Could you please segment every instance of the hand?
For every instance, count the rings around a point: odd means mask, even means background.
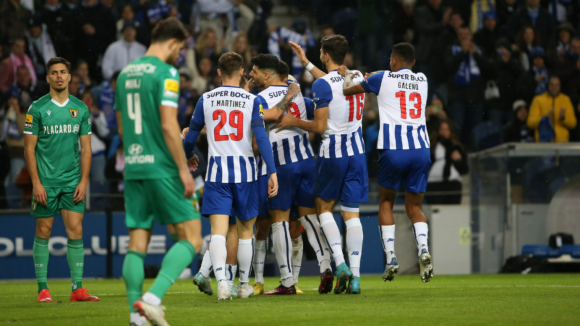
[[[349,69],[346,66],[342,65],[338,67],[337,72],[337,73],[343,77],[346,77],[346,75],[351,73]]]
[[[278,133],[284,129],[294,126],[295,122],[297,119],[291,114],[286,114],[282,116],[278,122],[278,124],[273,128],[277,128],[279,129],[275,132]]]
[[[268,184],[268,190],[269,198],[271,198],[277,195],[278,191],[278,184],[277,175],[276,173],[272,173],[270,176]]]
[[[305,53],[301,46],[291,41],[290,40],[289,44],[299,60],[302,65],[305,66],[309,63],[309,61],[306,57]]]
[[[194,156],[190,158],[187,162],[188,167],[190,171],[196,171],[198,167],[199,162],[199,158],[195,153]]]
[[[565,108],[561,108],[560,111],[560,120],[564,120],[565,118],[566,113],[566,109]]]
[[[83,31],[86,33],[84,34],[93,35],[96,33],[96,30],[94,26],[88,23],[83,25]]]
[[[33,185],[33,199],[39,204],[45,206],[47,205],[46,198],[47,200],[47,194],[45,189],[41,183],[40,183]]]
[[[75,190],[74,197],[73,201],[76,203],[80,202],[84,200],[86,196],[86,190],[88,182],[88,180],[81,180],[81,181],[78,185]]]
[[[535,77],[536,82],[540,82],[542,79],[546,77],[546,74],[544,73],[541,74]]]
[[[187,127],[183,129],[182,134],[182,138],[185,138],[189,130],[189,127]]]
[[[183,184],[185,189],[184,192],[184,198],[188,199],[192,197],[195,190],[195,183],[193,178],[188,169],[184,169],[186,170],[180,171],[180,178]]]
[[[462,157],[458,150],[454,150],[451,154],[451,156],[452,160],[456,161],[460,161],[462,158]]]
[[[288,88],[288,92],[287,96],[290,96],[291,98],[297,95],[300,91],[300,87],[298,83],[293,82],[293,83],[290,84]]]

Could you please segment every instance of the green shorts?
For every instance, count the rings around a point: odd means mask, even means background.
[[[85,204],[85,199],[77,203],[74,202],[74,195],[76,187],[72,186],[70,187],[46,187],[47,199],[46,198],[47,205],[44,206],[37,203],[34,198],[32,199],[31,210],[30,212],[33,216],[41,218],[49,218],[59,214],[62,209],[79,213],[84,214]]]
[[[200,214],[194,210],[192,200],[183,197],[184,187],[179,177],[173,178],[154,179],[138,180],[126,180],[124,193],[126,213],[126,226],[130,228],[152,229],[154,220],[161,225],[180,223],[186,221],[200,218]]]

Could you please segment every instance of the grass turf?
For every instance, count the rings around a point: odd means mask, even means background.
[[[214,297],[199,293],[190,280],[180,280],[170,290],[163,300],[168,322],[172,325],[317,325],[444,325],[572,325],[578,322],[580,290],[580,275],[564,274],[553,274],[543,275],[534,274],[530,275],[493,275],[437,276],[430,283],[422,284],[418,276],[397,276],[393,282],[384,283],[379,276],[363,276],[361,281],[362,295],[319,295],[317,291],[318,277],[300,277],[300,287],[306,294],[294,296],[259,296],[244,300],[238,299],[221,303],[216,300],[216,281],[212,282]],[[70,281],[50,281],[49,284],[54,303],[40,304],[36,302],[37,285],[34,281],[0,282],[0,324],[31,325],[129,325],[129,320],[123,280],[86,280],[82,283],[93,294],[100,296],[101,302],[69,302]],[[266,290],[272,290],[278,283],[278,279],[266,278]],[[153,280],[146,280],[144,288],[148,288]]]

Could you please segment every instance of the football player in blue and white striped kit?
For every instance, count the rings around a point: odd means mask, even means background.
[[[204,94],[197,103],[184,144],[186,153],[192,153],[201,130],[206,126],[209,151],[202,215],[210,218],[212,234],[209,252],[218,284],[218,300],[231,300],[230,288],[225,277],[226,252],[226,238],[231,210],[234,207],[237,224],[239,241],[238,254],[238,264],[240,276],[238,291],[238,298],[247,298],[254,294],[253,288],[248,285],[253,253],[253,226],[258,213],[257,178],[256,164],[252,148],[252,139],[254,135],[268,169],[269,179],[269,197],[276,196],[278,189],[277,177],[270,143],[264,126],[263,113],[263,98],[253,95],[239,87],[243,72],[243,59],[239,54],[229,52],[222,54],[218,62],[219,68],[218,73],[222,79],[222,86]]]
[[[306,223],[316,219],[316,214],[314,198],[314,188],[316,164],[313,151],[308,138],[308,132],[296,127],[277,132],[277,129],[271,129],[277,124],[272,120],[267,126],[274,156],[274,161],[278,171],[280,190],[279,196],[269,199],[267,205],[272,221],[272,238],[275,252],[281,276],[281,284],[275,289],[264,294],[268,295],[297,294],[296,285],[302,257],[293,257],[294,244],[300,248],[301,238],[300,225],[294,222],[298,232],[290,233],[290,210],[295,206],[302,221],[309,226],[316,222]],[[269,112],[268,108],[279,102],[288,92],[289,85],[285,82],[288,77],[288,66],[270,54],[260,54],[252,59],[253,69],[251,73],[255,86],[263,89],[259,95],[263,97],[267,103],[265,112]],[[287,114],[292,115],[298,119],[306,120],[308,115],[306,104],[302,94],[297,94],[290,103]],[[312,244],[319,258],[325,253],[319,241]],[[321,262],[322,271],[330,270],[330,257],[328,256]],[[315,235],[318,237],[319,230]]]
[[[395,223],[392,211],[397,190],[403,181],[406,189],[405,202],[407,216],[411,219],[418,249],[420,268],[420,275],[423,282],[429,282],[433,276],[433,269],[427,243],[428,233],[427,221],[421,209],[431,163],[429,138],[426,128],[425,112],[428,90],[428,81],[423,73],[415,73],[411,70],[415,63],[415,51],[412,45],[405,43],[399,43],[393,47],[390,61],[391,71],[383,71],[372,74],[361,83],[343,66],[338,70],[345,78],[343,94],[348,97],[367,92],[377,93],[380,121],[380,129],[377,147],[380,151],[379,164],[379,195],[380,199],[379,226],[385,252],[387,256],[387,263],[383,277],[384,281],[393,279],[399,268],[394,251]]]
[[[337,73],[337,69],[343,62],[349,48],[346,38],[340,35],[332,35],[321,40],[321,59],[329,73],[325,75],[307,61],[299,45],[290,43],[301,62],[317,78],[312,87],[315,106],[314,121],[306,121],[294,118],[290,115],[283,116],[279,125],[284,128],[296,126],[305,130],[322,134],[322,141],[317,162],[317,176],[315,186],[316,206],[321,227],[324,232],[337,267],[337,281],[334,291],[336,295],[348,289],[347,293],[360,294],[360,262],[362,253],[363,233],[359,215],[359,204],[368,200],[368,179],[367,166],[362,135],[362,114],[365,98],[364,94],[353,96],[343,96],[342,91],[344,78]],[[346,240],[348,249],[350,269],[346,264],[342,251],[341,235],[333,215],[334,206],[337,200],[341,200],[341,213],[346,225]],[[363,78],[359,75],[356,80],[361,82]]]

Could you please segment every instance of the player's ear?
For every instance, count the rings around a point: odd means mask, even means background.
[[[221,71],[218,67],[217,72],[220,77],[222,76]]]

